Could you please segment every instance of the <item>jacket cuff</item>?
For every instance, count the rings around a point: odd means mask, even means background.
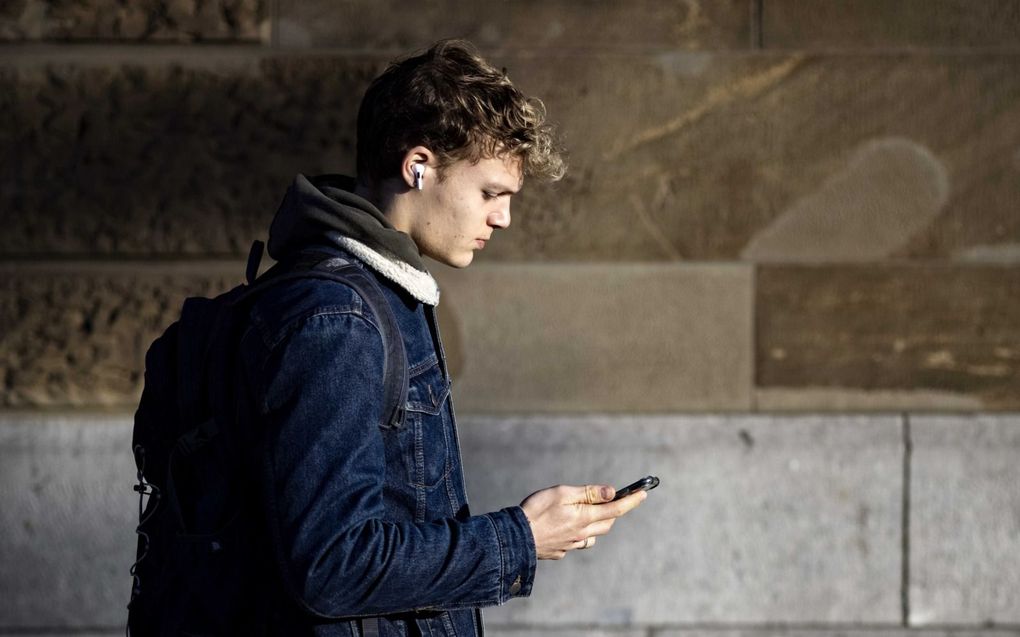
[[[536,569],[537,557],[535,543],[529,522],[520,506],[506,507],[497,512],[487,514],[495,527],[501,550],[502,572],[502,582],[500,583],[498,603],[502,604],[515,597],[527,597],[531,593]]]

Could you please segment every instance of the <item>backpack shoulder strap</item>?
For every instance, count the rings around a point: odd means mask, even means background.
[[[347,259],[323,252],[307,252],[294,264],[279,264],[257,279],[252,278],[249,287],[233,301],[236,305],[247,301],[272,286],[290,280],[314,278],[339,282],[354,289],[377,317],[384,344],[384,404],[390,406],[384,417],[384,426],[399,426],[403,423],[408,392],[408,365],[402,336],[391,306],[384,296],[376,280]],[[249,260],[248,275],[252,276],[257,269],[258,256]],[[253,246],[253,254],[258,249]]]
[[[402,336],[391,306],[384,296],[376,280],[357,266],[340,257],[330,257],[316,264],[307,274],[318,278],[318,274],[339,275],[325,277],[349,285],[361,296],[378,319],[384,342],[384,388],[385,404],[390,406],[384,424],[391,427],[397,427],[403,423],[408,392],[408,365]]]

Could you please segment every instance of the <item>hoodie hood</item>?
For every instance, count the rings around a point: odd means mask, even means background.
[[[332,244],[342,247],[379,274],[400,286],[417,300],[430,305],[437,305],[439,296],[438,286],[427,270],[417,246],[407,234],[396,230],[371,202],[353,193],[355,179],[339,175],[325,175],[309,178],[299,174],[288,190],[271,224],[268,245],[268,255],[279,261],[311,245]]]

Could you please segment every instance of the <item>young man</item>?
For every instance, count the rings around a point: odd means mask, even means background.
[[[354,263],[373,278],[395,319],[405,349],[409,389],[402,420],[391,419],[386,402],[386,320],[350,285],[319,279],[298,279],[269,288],[254,304],[241,345],[241,364],[254,426],[247,434],[255,483],[252,506],[264,526],[253,576],[261,585],[252,629],[280,635],[480,635],[480,608],[530,594],[537,559],[561,559],[570,551],[588,548],[646,496],[641,492],[612,503],[612,486],[553,487],[531,494],[521,505],[482,515],[469,514],[446,367],[435,315],[439,292],[421,257],[425,256],[455,267],[467,267],[495,233],[511,224],[510,201],[527,177],[559,179],[564,171],[540,103],[523,96],[503,74],[484,61],[464,42],[444,40],[423,54],[392,65],[366,92],[358,118],[358,180],[335,176],[295,179],[270,229],[269,253],[283,263],[310,249]]]

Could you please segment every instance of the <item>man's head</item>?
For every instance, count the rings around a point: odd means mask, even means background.
[[[504,74],[480,58],[466,41],[441,41],[421,55],[395,63],[371,84],[362,103],[358,120],[358,188],[377,203],[396,228],[410,235],[423,254],[454,267],[463,267],[471,263],[474,250],[482,249],[494,230],[510,225],[510,197],[521,188],[525,175],[554,182],[566,171],[540,101],[524,96]]]
[[[435,155],[441,178],[443,169],[457,160],[475,161],[487,157],[512,156],[521,160],[523,176],[555,181],[562,177],[566,167],[555,148],[551,127],[545,124],[545,111],[541,101],[525,96],[510,81],[504,72],[495,68],[478,55],[470,43],[460,40],[442,40],[423,53],[394,63],[370,85],[361,103],[357,128],[357,167],[359,182],[368,185],[399,176],[404,157],[414,146],[425,146]]]

